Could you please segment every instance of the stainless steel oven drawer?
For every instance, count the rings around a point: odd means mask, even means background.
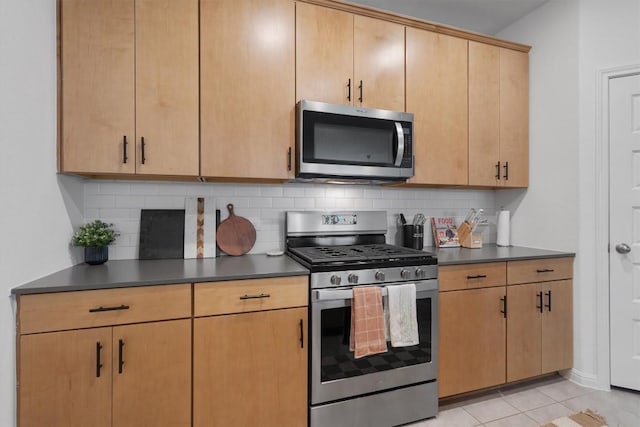
[[[437,397],[438,391],[437,381],[430,382],[342,401],[311,407],[310,412],[310,427],[386,427],[408,423],[436,416],[438,409],[438,401]]]

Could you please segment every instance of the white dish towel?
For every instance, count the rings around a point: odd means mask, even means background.
[[[417,345],[419,341],[416,306],[416,288],[414,283],[401,285],[387,286],[388,295],[389,333],[392,347],[401,347]]]

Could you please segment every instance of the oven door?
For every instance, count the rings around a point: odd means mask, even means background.
[[[349,349],[351,313],[352,288],[324,289],[316,289],[311,292],[312,317],[311,322],[311,404],[313,405],[368,393],[424,382],[435,380],[437,375],[437,352],[438,286],[437,279],[414,282],[416,286],[419,345],[407,347],[391,347],[389,342],[387,352],[357,359]],[[382,286],[393,286],[401,283],[390,283]]]

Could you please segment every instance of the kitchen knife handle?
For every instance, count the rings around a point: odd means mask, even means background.
[[[550,290],[544,294],[548,297],[548,303],[544,306],[549,310],[547,311],[551,312],[551,290]]]
[[[363,100],[363,82],[364,81],[360,80],[359,88],[360,92],[360,95],[358,99],[361,104]]]
[[[509,163],[510,162],[506,161],[504,167],[505,173],[503,177],[506,180],[510,179],[509,178]]]
[[[122,375],[124,363],[123,356],[123,349],[125,344],[124,343],[123,339],[119,339],[118,358],[118,373]]]
[[[127,152],[127,138],[125,134],[123,137],[123,163],[126,164],[128,159]]]
[[[146,159],[145,156],[145,142],[144,137],[141,137],[141,164],[145,164]]]
[[[348,101],[351,101],[351,80],[349,77],[347,87],[348,91],[347,98]]]
[[[103,347],[99,341],[97,342],[96,343],[96,377],[99,378],[101,374],[101,369],[103,366],[101,362],[101,351]]]
[[[484,275],[467,275],[467,279],[474,279],[485,278],[488,276]]]
[[[543,293],[541,292],[537,293],[536,294],[536,295],[538,298],[539,305],[536,305],[536,308],[540,311],[538,312],[543,313]]]
[[[270,294],[266,294],[262,293],[258,295],[249,295],[245,294],[244,296],[240,296],[239,299],[244,300],[250,299],[254,299],[269,298],[270,296]]]
[[[500,299],[503,305],[503,309],[500,311],[503,315],[504,318],[507,318],[507,297],[506,295],[501,298]]]
[[[501,163],[502,162],[498,161],[495,166],[496,168],[496,173],[495,178],[498,180],[502,179],[501,178],[500,172],[501,168],[500,167]]]
[[[303,325],[303,321],[301,318],[299,322],[300,336],[300,348],[304,348],[304,336]]]

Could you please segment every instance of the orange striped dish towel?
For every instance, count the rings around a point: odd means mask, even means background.
[[[354,358],[359,358],[370,355],[386,352],[387,348],[385,336],[384,318],[382,302],[381,288],[372,286],[367,287],[357,287],[353,288],[353,296],[351,312],[351,329],[350,350],[355,352]]]

